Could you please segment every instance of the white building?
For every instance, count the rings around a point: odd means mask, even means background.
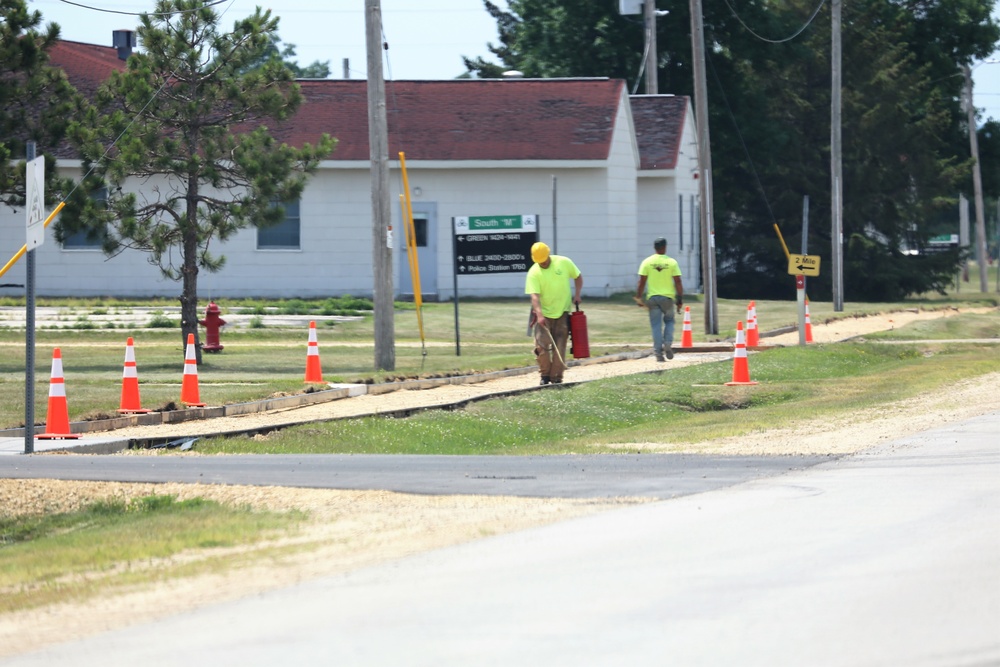
[[[655,236],[668,238],[668,253],[680,262],[687,292],[700,291],[700,239],[697,212],[697,148],[690,99],[668,95],[628,97],[624,81],[607,79],[448,80],[444,81],[390,81],[385,84],[393,193],[403,191],[398,154],[404,151],[417,229],[422,290],[427,300],[452,298],[454,293],[453,216],[538,214],[540,239],[576,262],[584,276],[584,296],[604,296],[634,289],[639,261],[650,253]],[[306,100],[295,117],[272,132],[293,146],[315,141],[324,131],[339,140],[334,153],[322,163],[298,202],[288,202],[286,222],[269,230],[246,229],[224,244],[213,244],[214,253],[226,255],[226,265],[219,273],[199,273],[199,289],[203,298],[370,296],[373,290],[370,187],[366,81],[354,80],[300,80]],[[111,259],[81,237],[61,246],[48,230],[46,243],[36,251],[36,289],[38,296],[177,296],[181,285],[164,279],[143,253],[129,250]],[[61,41],[51,58],[82,92],[91,92],[122,62],[114,48]],[[460,276],[459,296],[520,296],[523,292],[523,273]],[[24,211],[0,210],[0,255],[6,260],[24,244]],[[412,293],[398,205],[393,199],[394,285],[398,295]],[[3,283],[24,283],[23,260],[3,277]],[[60,170],[78,177],[79,160],[59,159]],[[22,289],[7,287],[0,294],[19,294]]]

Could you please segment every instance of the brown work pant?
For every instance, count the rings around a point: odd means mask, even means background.
[[[562,380],[565,369],[566,350],[569,333],[569,318],[567,313],[557,318],[545,318],[548,327],[543,326],[539,323],[535,324],[534,332],[535,340],[535,353],[541,377],[548,377],[551,381],[558,382]]]

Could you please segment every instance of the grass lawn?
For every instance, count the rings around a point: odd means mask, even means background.
[[[392,372],[374,370],[373,322],[370,314],[351,320],[319,323],[318,339],[324,380],[332,382],[380,382],[394,379],[498,370],[534,365],[530,339],[525,335],[529,307],[524,299],[460,301],[457,344],[453,303],[426,303],[423,310],[424,336],[422,341],[413,304],[400,304],[395,315],[396,367]],[[112,417],[119,406],[126,337],[134,337],[142,407],[161,411],[178,407],[184,362],[184,346],[179,327],[118,329],[74,328],[85,313],[129,308],[127,304],[82,301],[66,306],[76,313],[63,328],[40,328],[36,332],[35,413],[38,425],[45,421],[52,348],[60,347],[71,421]],[[226,328],[222,332],[223,353],[205,354],[198,371],[201,401],[214,405],[243,402],[306,390],[304,380],[308,327],[268,327],[264,319],[264,327]],[[650,345],[647,316],[624,294],[613,298],[584,300],[592,356],[628,350],[645,349]],[[0,429],[24,425],[24,329],[2,328],[0,338]],[[810,314],[814,324],[837,317],[910,308],[942,308],[961,304],[997,305],[996,295],[968,292],[958,298],[918,300],[892,304],[845,304],[844,312],[834,313],[829,303],[810,303]],[[718,303],[720,334],[704,335],[704,312],[701,304],[690,299],[695,343],[734,336],[736,322],[746,317],[747,302],[722,299]],[[761,332],[796,324],[795,301],[759,301],[755,306]],[[221,303],[224,318],[235,312],[267,312],[264,304]],[[309,301],[294,304],[308,315]]]
[[[181,501],[166,495],[152,495],[131,500],[107,499],[73,512],[0,518],[0,613],[82,598],[112,588],[229,567],[234,561],[227,548],[250,544],[289,533],[306,517],[302,512],[276,513],[229,507],[216,502],[197,498]],[[203,556],[197,559],[170,560],[178,555],[198,549]]]

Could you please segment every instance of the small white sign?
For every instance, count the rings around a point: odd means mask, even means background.
[[[619,0],[619,10],[621,15],[639,14],[643,14],[643,0]]]
[[[39,247],[43,244],[45,237],[45,231],[44,222],[46,218],[44,203],[44,157],[39,157],[28,162],[26,166],[26,230],[27,240],[26,245],[29,250]]]

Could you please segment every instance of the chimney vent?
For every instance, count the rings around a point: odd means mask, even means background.
[[[113,30],[113,45],[117,50],[119,59],[126,60],[131,54],[133,49],[136,45],[136,36],[134,31],[130,30]]]

